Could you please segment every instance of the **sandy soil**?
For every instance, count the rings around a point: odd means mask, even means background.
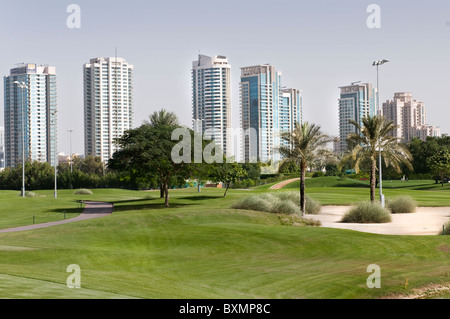
[[[319,215],[307,215],[304,217],[311,219],[321,221],[322,227],[331,228],[348,229],[363,232],[388,235],[436,235],[442,232],[443,226],[447,224],[450,220],[450,207],[441,207],[437,208],[425,207],[418,208],[416,213],[408,214],[392,214],[392,223],[384,224],[345,224],[340,222],[343,216],[349,211],[351,207],[337,206],[324,206]]]

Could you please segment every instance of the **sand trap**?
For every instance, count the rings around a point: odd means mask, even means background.
[[[369,233],[389,235],[437,235],[442,232],[443,226],[447,224],[450,220],[450,207],[440,207],[436,208],[428,207],[419,207],[416,213],[408,214],[392,214],[392,223],[384,224],[348,224],[340,223],[341,218],[352,208],[341,206],[324,206],[319,215],[305,215],[306,218],[320,221],[323,227],[332,228],[346,229]]]

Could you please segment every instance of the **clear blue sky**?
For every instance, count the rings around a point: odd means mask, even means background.
[[[371,65],[374,60],[387,59],[392,61],[381,68],[381,93],[383,101],[392,98],[394,93],[405,91],[413,93],[414,98],[423,100],[427,107],[429,124],[440,125],[443,133],[450,133],[450,101],[448,97],[450,86],[450,0],[412,1],[393,0],[293,1],[237,0],[223,1],[74,0],[24,0],[8,1],[2,0],[0,12],[0,75],[7,75],[16,63],[24,62],[56,65],[58,77],[59,131],[59,151],[69,153],[69,133],[65,130],[73,128],[73,151],[84,154],[82,65],[94,57],[113,56],[117,46],[119,55],[135,66],[135,126],[139,125],[153,112],[162,108],[176,112],[184,124],[191,125],[191,90],[190,73],[192,61],[196,60],[198,53],[227,56],[232,66],[233,121],[235,126],[239,125],[239,79],[241,67],[266,63],[274,64],[283,74],[283,85],[304,90],[304,120],[320,124],[324,131],[333,135],[338,135],[338,107],[339,87],[357,81],[376,83],[376,71]],[[73,2],[81,7],[81,29],[68,29],[66,7]],[[366,24],[368,5],[373,3],[381,6],[381,29],[369,29]],[[3,99],[0,99],[0,120],[3,124]]]

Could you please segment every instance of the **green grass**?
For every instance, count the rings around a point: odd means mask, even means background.
[[[312,198],[324,205],[351,205],[357,202],[365,201],[370,199],[369,182],[347,179],[340,181],[338,177],[323,177],[306,180],[306,193]],[[450,184],[443,187],[436,185],[434,181],[412,181],[406,182],[385,180],[383,183],[383,192],[386,198],[392,198],[403,195],[410,195],[421,207],[439,207],[450,206]],[[299,189],[299,182],[294,182],[286,187],[284,190],[288,190]],[[379,192],[377,188],[377,201]]]
[[[193,189],[171,191],[171,208],[164,209],[158,192],[138,192],[118,190],[94,190],[94,195],[84,198],[61,191],[58,200],[50,198],[52,192],[36,192],[47,197],[22,199],[14,192],[1,192],[0,205],[9,205],[9,210],[1,210],[2,219],[6,220],[23,210],[37,213],[71,208],[80,199],[101,200],[115,203],[115,213],[109,217],[20,233],[0,234],[0,294],[2,298],[230,298],[376,298],[392,293],[404,293],[407,278],[410,290],[431,283],[450,282],[448,252],[450,248],[450,238],[446,236],[387,236],[324,228],[283,226],[276,214],[230,209],[235,201],[258,191],[246,191],[230,190],[228,197],[224,199],[222,190],[204,189],[199,194]],[[81,268],[81,289],[74,290],[66,288],[67,265],[78,264]],[[378,263],[382,272],[382,289],[367,289],[366,282],[368,277],[367,266]],[[348,198],[358,196],[350,191],[362,191],[361,195],[365,200],[369,189],[347,189]],[[342,187],[333,187],[332,193],[321,188],[324,198]],[[437,191],[415,191],[419,192],[441,193]],[[315,195],[320,194],[317,186]]]

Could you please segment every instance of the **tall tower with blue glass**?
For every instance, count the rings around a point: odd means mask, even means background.
[[[282,98],[282,103],[279,114],[279,126],[280,132],[292,132],[295,128],[297,124],[303,124],[303,111],[302,94],[300,90],[291,88],[284,88],[281,90]],[[283,146],[288,147],[292,146],[287,141],[281,140],[280,143]]]
[[[362,119],[368,116],[373,116],[377,115],[377,89],[373,87],[373,85],[369,83],[353,83],[352,85],[346,86],[340,88],[339,111],[339,132],[340,136],[339,143],[339,152],[344,152],[348,149],[347,138],[351,133],[359,133],[354,125],[348,121],[353,120],[361,125],[362,125]]]
[[[15,68],[11,70],[9,76],[4,77],[4,125],[5,167],[17,167],[22,165],[23,157],[28,161],[49,162],[52,166],[57,165],[57,100],[56,71],[54,66],[31,64],[20,64]]]
[[[280,124],[279,119],[281,108],[283,102],[281,94],[281,72],[278,72],[274,66],[266,65],[256,65],[258,66],[245,67],[241,69],[240,95],[241,101],[241,125],[243,133],[241,142],[242,150],[242,157],[245,162],[253,162],[257,160],[263,162],[267,162],[271,161],[274,163],[280,161],[280,155],[277,149],[280,145]],[[245,134],[253,129],[254,134]]]

